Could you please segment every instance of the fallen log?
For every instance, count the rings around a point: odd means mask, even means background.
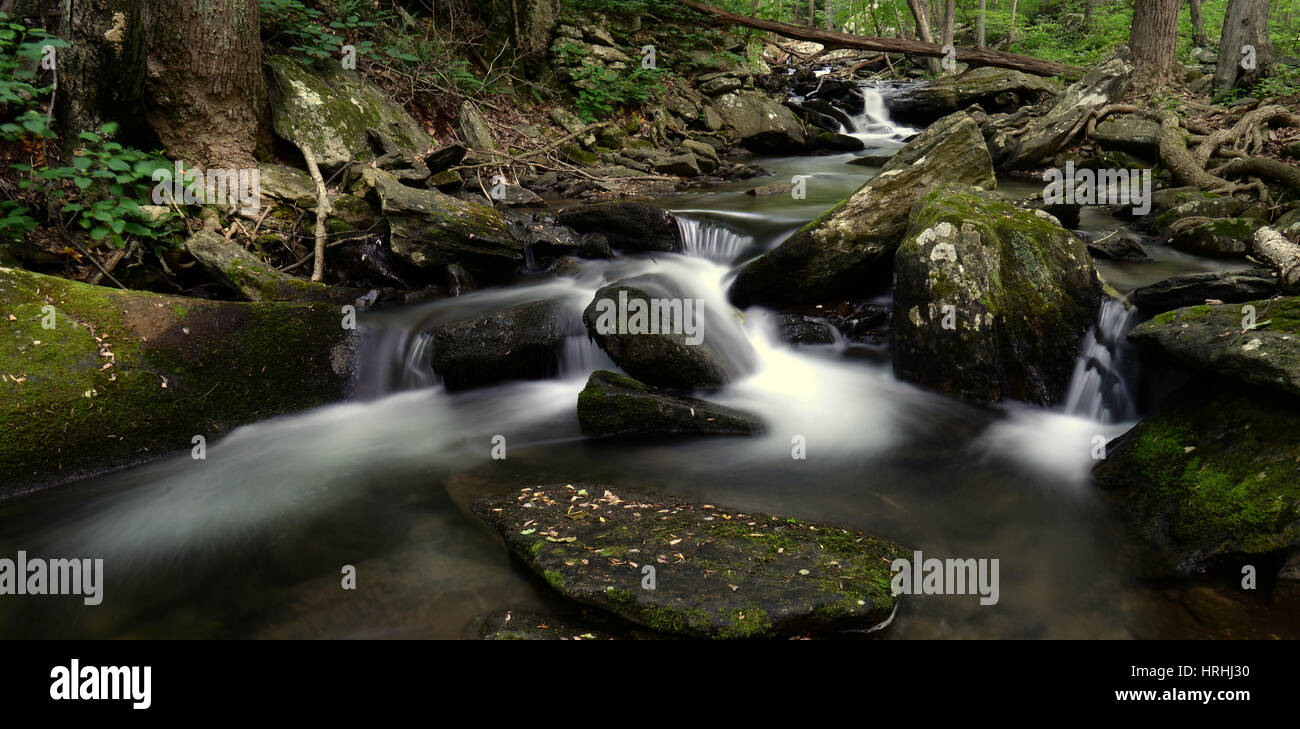
[[[886,38],[863,36],[834,31],[802,27],[740,15],[692,0],[682,0],[683,4],[701,13],[712,16],[726,23],[772,32],[789,38],[819,43],[829,49],[853,49],[934,57],[947,56],[941,45],[902,38]],[[1082,77],[1084,71],[1068,65],[1021,55],[973,47],[955,47],[955,60],[973,66],[989,66],[1007,68],[1044,76],[1061,76],[1073,80]]]
[[[1300,293],[1300,244],[1293,243],[1275,229],[1266,226],[1260,228],[1255,232],[1251,247],[1252,254],[1278,272],[1280,289],[1285,293]]]

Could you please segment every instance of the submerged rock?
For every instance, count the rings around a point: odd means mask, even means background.
[[[1241,271],[1209,272],[1178,275],[1135,290],[1129,295],[1132,303],[1140,309],[1152,313],[1160,313],[1183,307],[1205,304],[1207,300],[1216,300],[1226,303],[1238,303],[1270,297],[1277,292],[1278,281],[1273,270],[1260,268]]]
[[[905,556],[900,546],[867,534],[763,514],[744,514],[716,507],[627,492],[617,494],[600,485],[576,483],[523,489],[516,495],[475,501],[471,510],[502,536],[508,549],[563,596],[661,632],[694,637],[743,638],[798,634],[813,631],[876,628],[890,620],[900,598],[891,593],[891,561]],[[649,565],[654,568],[653,589],[645,589]]]
[[[515,305],[504,309],[445,323],[433,330],[433,368],[449,391],[461,390],[510,380],[547,378],[555,375],[565,334],[559,302],[543,300]]]
[[[988,402],[1010,399],[1046,405],[1059,403],[1074,367],[1077,344],[1096,318],[1102,289],[1084,243],[1041,211],[1020,210],[997,193],[969,190],[935,190],[914,206],[907,236],[894,260],[894,370],[899,377],[966,400]]]
[[[1107,446],[1106,456],[1092,471],[1099,485],[1110,492],[1124,521],[1154,551],[1154,566],[1185,572],[1197,572],[1231,555],[1257,555],[1300,545],[1300,419],[1295,402],[1261,390],[1223,383],[1194,382],[1180,390],[1154,414]]]
[[[1241,303],[1194,306],[1164,313],[1134,328],[1127,336],[1130,340],[1159,353],[1180,366],[1300,396],[1300,296],[1247,302],[1254,310],[1252,322]]]
[[[928,191],[946,184],[963,183],[992,188],[996,186],[991,162],[977,125],[962,111],[936,122],[899,151],[879,173],[845,200],[795,233],[773,250],[750,262],[740,271],[728,294],[735,305],[809,303],[864,294],[888,280],[889,263],[907,227],[907,210]]]
[[[1129,262],[1152,261],[1146,251],[1134,235],[1121,232],[1117,232],[1100,240],[1086,244],[1088,251],[1096,257],[1104,259]]]
[[[607,371],[601,370],[593,373],[578,399],[577,413],[582,431],[590,435],[613,436],[644,436],[689,434],[752,435],[763,432],[765,426],[757,416],[695,398],[680,397],[659,392],[636,380]]]
[[[560,211],[556,216],[557,222],[583,234],[598,233],[605,237],[614,249],[632,252],[680,252],[683,247],[682,237],[674,217],[666,210],[644,203],[629,201],[611,201],[580,205]]]
[[[345,327],[341,308],[331,304],[232,303],[103,288],[10,268],[0,268],[0,432],[0,493],[31,484],[73,479],[88,470],[111,468],[192,448],[196,434],[212,439],[238,425],[339,400],[351,389],[356,331]]]

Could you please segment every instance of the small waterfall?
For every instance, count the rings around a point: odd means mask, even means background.
[[[1135,324],[1136,311],[1127,309],[1120,301],[1108,297],[1103,303],[1096,323],[1085,336],[1069,386],[1064,408],[1067,414],[1088,418],[1101,423],[1126,422],[1137,419],[1136,405],[1131,385],[1135,381],[1138,362],[1134,346],[1125,339],[1128,332]]]
[[[675,214],[676,220],[684,242],[684,251],[688,255],[722,263],[730,263],[753,242],[753,238],[721,223]]]

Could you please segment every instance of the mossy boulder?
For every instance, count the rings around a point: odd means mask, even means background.
[[[586,434],[604,436],[645,436],[694,434],[751,435],[764,431],[763,422],[756,416],[695,398],[680,397],[660,392],[634,379],[601,369],[593,373],[579,395],[577,411],[581,429]]]
[[[991,160],[977,125],[966,113],[960,112],[941,119],[909,142],[879,173],[845,200],[796,232],[774,249],[750,262],[740,271],[728,294],[737,306],[813,303],[868,294],[888,281],[890,261],[907,228],[907,213],[915,201],[934,188],[960,182],[992,189],[996,186]]]
[[[341,308],[331,304],[231,303],[102,288],[10,268],[0,268],[0,433],[0,492],[31,485],[72,479],[88,471],[114,467],[191,448],[193,436],[218,437],[238,425],[339,400],[351,389],[356,331],[344,329]]]
[[[1197,572],[1230,555],[1257,555],[1300,545],[1300,412],[1295,401],[1265,391],[1220,381],[1197,381],[1179,390],[1158,411],[1106,447],[1106,458],[1093,467],[1095,480],[1112,495],[1119,513],[1146,546],[1151,547],[1150,571]]]
[[[870,629],[889,622],[900,597],[891,593],[891,561],[906,556],[901,547],[878,537],[819,524],[628,492],[617,494],[602,485],[577,483],[524,488],[516,494],[475,501],[471,510],[504,538],[508,550],[564,597],[612,613],[653,630],[676,635],[716,638],[754,638],[843,629]]]
[[[907,236],[894,260],[894,370],[900,378],[971,401],[988,402],[1010,399],[1047,405],[1060,401],[1073,369],[1078,343],[1095,319],[1101,299],[1101,287],[1085,244],[1044,212],[1019,209],[997,193],[968,189],[933,190],[913,208]]]
[[[1300,297],[1283,297],[1233,304],[1192,306],[1164,313],[1134,328],[1128,335],[1129,340],[1154,351],[1180,366],[1300,396]],[[1253,329],[1244,329],[1250,322],[1246,305],[1253,307]]]
[[[1153,217],[1153,225],[1156,229],[1165,230],[1178,221],[1185,218],[1226,218],[1234,216],[1246,209],[1247,203],[1236,198],[1220,196],[1195,190],[1189,190],[1161,196],[1159,193],[1153,194],[1153,205],[1159,209],[1163,202],[1166,206]]]
[[[1222,218],[1180,227],[1170,235],[1169,245],[1179,250],[1204,256],[1222,258],[1242,258],[1250,252],[1251,244],[1255,231],[1265,224],[1262,220],[1250,218]]]
[[[412,117],[396,104],[377,86],[358,73],[344,70],[337,62],[323,62],[307,67],[286,56],[272,56],[267,59],[271,116],[276,134],[303,148],[310,148],[319,165],[328,169],[336,169],[354,159],[361,161],[374,159],[366,129],[374,129],[416,158],[427,154],[431,147],[430,137]]]
[[[507,219],[494,208],[464,201],[435,190],[413,188],[403,184],[389,173],[381,169],[367,168],[362,171],[357,191],[374,200],[389,225],[391,250],[396,257],[418,270],[435,273],[439,279],[447,264],[458,263],[471,272],[488,276],[503,276],[513,271],[524,261],[523,244],[513,236]]]
[[[560,301],[542,300],[519,304],[502,309],[443,323],[433,330],[433,368],[448,390],[459,390],[511,380],[548,378],[556,375],[561,350],[566,331],[562,318],[563,308]]]
[[[564,209],[556,215],[557,222],[583,234],[597,233],[605,237],[613,249],[630,252],[680,252],[683,248],[683,239],[675,218],[666,210],[646,203],[634,201],[606,201],[579,205]],[[658,150],[652,150],[644,156],[648,159],[662,157],[663,153]]]
[[[751,371],[756,359],[751,344],[726,317],[734,317],[733,311],[705,310],[704,299],[691,297],[675,283],[665,277],[649,274],[615,282],[599,289],[583,313],[582,319],[589,335],[619,367],[634,377],[655,386],[681,389],[714,388],[730,382]],[[637,317],[637,309],[645,312],[644,316]]]

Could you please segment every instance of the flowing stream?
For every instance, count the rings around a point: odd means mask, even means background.
[[[732,317],[724,296],[736,263],[771,247],[865,182],[879,169],[847,164],[856,154],[758,159],[780,181],[807,174],[807,198],[745,196],[745,189],[773,181],[766,177],[661,199],[678,216],[686,252],[582,262],[578,276],[492,290],[365,315],[358,394],[351,401],[236,429],[195,462],[186,454],[0,504],[0,552],[104,558],[106,579],[104,604],[92,609],[62,598],[0,602],[0,637],[472,637],[478,617],[497,609],[563,611],[568,607],[508,559],[495,537],[468,515],[466,504],[478,495],[532,484],[576,481],[651,488],[689,499],[828,522],[886,536],[932,556],[1001,559],[1000,603],[982,608],[974,595],[905,599],[897,621],[874,638],[1044,638],[1181,637],[1198,630],[1173,598],[1138,585],[1118,549],[1126,539],[1090,485],[1093,440],[1120,435],[1140,417],[1143,364],[1122,336],[1137,321],[1123,306],[1108,302],[1083,343],[1066,404],[1054,410],[1012,403],[1000,408],[976,408],[898,381],[887,362],[848,357],[844,343],[796,348],[778,339],[774,314],[756,307]],[[579,315],[600,285],[654,271],[705,301],[710,341],[749,363],[750,375],[709,397],[760,414],[770,426],[761,437],[622,444],[586,439],[578,430],[575,401],[591,370],[614,366],[585,336]],[[562,299],[573,329],[552,379],[447,393],[430,369],[431,327],[443,320],[537,299]],[[1157,263],[1100,266],[1121,291],[1183,271],[1208,270],[1223,264],[1153,249]],[[915,131],[892,126],[877,95],[852,131],[881,149]],[[1084,217],[1084,230],[1103,236],[1121,223],[1092,209]],[[356,566],[357,590],[340,589],[341,566]],[[507,460],[490,459],[493,435],[507,437]],[[795,435],[806,438],[807,460],[790,458]],[[1037,189],[1011,182],[1013,197]]]

